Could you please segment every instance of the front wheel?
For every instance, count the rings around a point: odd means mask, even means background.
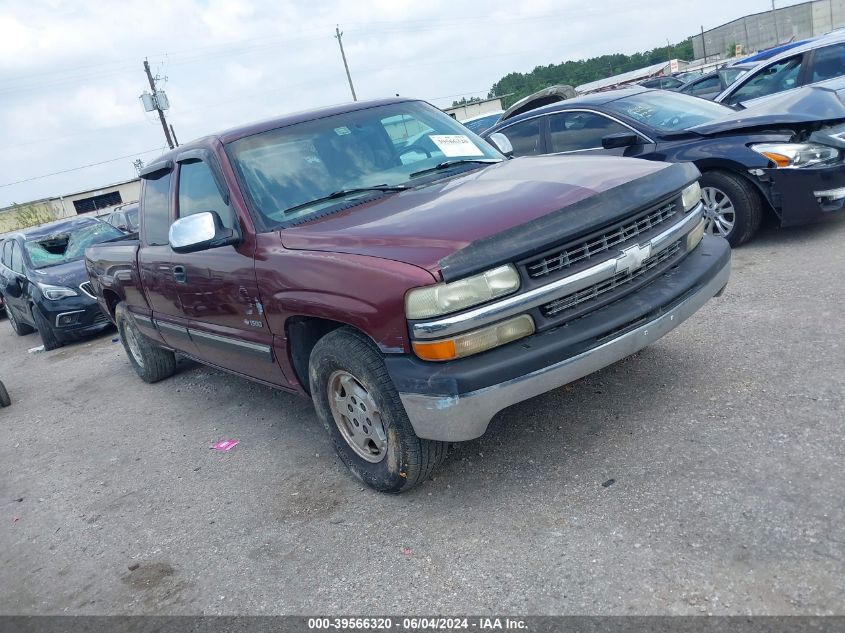
[[[58,348],[63,345],[62,341],[58,338],[53,327],[47,318],[43,316],[38,307],[33,306],[32,310],[32,314],[43,344],[45,351],[50,351]]]
[[[140,378],[148,383],[154,383],[169,377],[175,373],[176,367],[175,353],[157,346],[140,332],[131,315],[122,302],[117,305],[115,312],[115,319],[121,340],[131,365]]]
[[[332,440],[337,453],[353,474],[369,486],[383,492],[396,493],[406,491],[426,479],[446,456],[447,443],[421,439],[415,433],[379,352],[368,338],[352,328],[344,327],[331,332],[317,342],[310,356],[309,375],[310,387],[317,413]]]
[[[705,229],[707,233],[724,237],[734,248],[748,241],[760,227],[763,211],[763,202],[759,193],[750,182],[740,176],[720,171],[704,172],[700,179],[705,218]]]
[[[31,334],[34,330],[31,326],[19,322],[14,315],[8,304],[5,307],[5,311],[10,325],[14,333],[19,336]]]

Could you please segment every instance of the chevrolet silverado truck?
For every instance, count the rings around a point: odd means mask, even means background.
[[[417,100],[391,99],[342,105],[288,116],[208,136],[167,153],[143,170],[139,235],[88,249],[85,262],[101,308],[116,324],[131,365],[143,380],[153,383],[174,374],[178,354],[274,387],[309,396],[342,461],[365,483],[380,491],[401,492],[426,479],[445,455],[449,443],[477,439],[500,410],[584,376],[636,352],[676,327],[726,287],[730,269],[730,248],[723,238],[705,235],[697,167],[624,158],[587,156],[506,158],[512,149],[504,136],[485,141],[436,108]]]

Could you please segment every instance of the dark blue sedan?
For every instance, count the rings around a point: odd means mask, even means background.
[[[840,85],[808,87],[771,97],[741,112],[692,96],[641,87],[594,93],[526,112],[489,128],[481,135],[496,144],[495,133],[502,133],[511,144],[514,156],[590,153],[627,156],[667,162],[693,162],[703,174],[700,180],[708,231],[726,238],[734,247],[750,239],[759,227],[764,214],[771,215],[781,227],[812,222],[842,213],[845,197],[845,80],[839,79]]]

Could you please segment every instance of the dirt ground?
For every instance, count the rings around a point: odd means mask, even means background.
[[[845,397],[845,221],[793,230],[768,230],[734,254],[734,274],[725,294],[655,345],[588,378],[501,412],[484,438],[458,446],[434,479],[408,494],[388,497],[363,488],[337,460],[309,402],[185,361],[176,377],[155,385],[144,384],[133,373],[113,333],[48,353],[27,353],[40,343],[36,335],[17,337],[0,322],[0,374],[15,403],[0,413],[0,614],[375,614],[379,613],[660,614],[828,614],[845,612],[845,494],[843,488]],[[241,441],[227,454],[209,450],[210,444],[225,437]]]

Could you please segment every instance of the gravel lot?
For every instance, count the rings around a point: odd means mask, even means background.
[[[733,278],[726,293],[658,344],[591,377],[502,412],[483,439],[458,446],[433,481],[397,498],[362,489],[336,458],[309,402],[187,362],[174,379],[146,386],[134,374],[113,334],[49,353],[29,354],[27,349],[41,344],[36,335],[18,338],[0,322],[0,374],[15,403],[0,414],[0,613],[142,614],[497,613],[542,614],[845,614],[845,494],[843,488],[845,397],[845,221],[787,231],[765,230],[755,241],[735,252]],[[241,441],[229,454],[208,450],[213,441],[230,437]]]

